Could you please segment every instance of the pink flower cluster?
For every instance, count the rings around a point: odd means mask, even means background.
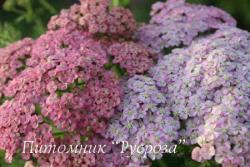
[[[136,29],[136,23],[131,12],[127,9],[119,7],[114,7],[110,9],[109,6],[109,1],[105,0],[81,0],[81,5],[73,5],[70,9],[64,10],[57,16],[52,17],[51,21],[48,25],[49,30],[54,30],[72,24],[76,24],[83,29],[87,30],[90,34],[103,34],[115,36],[121,36],[124,38],[131,38],[131,37]]]
[[[127,70],[127,72],[130,76],[133,75],[137,74],[141,74],[151,67],[153,66],[152,55],[154,54],[150,54],[147,49],[143,46],[139,44],[135,44],[131,42],[124,42],[122,43],[116,43],[112,45],[111,46],[108,51],[109,54],[114,57],[113,62],[113,63],[118,64],[123,68]]]
[[[153,60],[151,54],[147,49],[131,40],[131,37],[136,29],[135,21],[130,11],[122,8],[109,8],[109,0],[83,0],[80,5],[74,5],[68,10],[63,10],[59,16],[54,16],[48,25],[49,31],[34,41],[30,39],[25,39],[0,50],[1,57],[0,64],[1,85],[0,86],[1,103],[0,110],[0,149],[6,151],[6,158],[7,162],[11,162],[14,155],[22,148],[24,140],[34,140],[37,145],[50,144],[71,143],[66,140],[57,137],[55,132],[60,131],[65,137],[69,136],[73,137],[88,136],[91,142],[96,139],[103,142],[106,140],[99,136],[107,127],[109,119],[113,116],[115,107],[119,105],[121,101],[122,91],[119,85],[119,79],[116,72],[105,68],[107,64],[112,67],[122,68],[127,71],[129,75],[133,75],[137,73],[142,73],[150,68],[153,64]],[[101,158],[100,155],[81,156],[71,155],[48,155],[48,157],[41,157],[44,155],[22,155],[24,159],[28,159],[32,156],[38,159],[39,165],[50,166],[63,166],[67,167],[83,165],[88,166],[101,166],[105,167],[107,163],[114,163],[110,166],[124,166],[128,161],[120,159],[118,153],[110,149],[110,153]],[[125,46],[124,53],[117,52],[117,47],[122,47]],[[116,57],[114,62],[109,62],[113,56]],[[120,42],[126,38],[127,42]],[[129,63],[133,60],[133,64]]]
[[[106,145],[105,150],[104,148],[105,154],[101,153],[92,153],[94,152],[89,150],[91,149],[86,149],[91,152],[89,153],[70,153],[72,154],[66,153],[57,153],[45,154],[42,156],[35,156],[40,164],[41,167],[55,166],[66,167],[77,167],[81,166],[86,167],[108,167],[106,166],[115,167],[119,167],[126,166],[129,162],[129,160],[126,154],[122,155],[123,154],[119,154],[119,149],[116,145],[112,145],[110,141],[96,136],[90,139],[90,141],[84,142],[82,141],[80,135],[75,135],[77,136],[68,136],[63,139],[57,140],[59,139],[55,139],[55,144],[59,146],[66,145],[78,146],[78,149],[80,145],[91,146]],[[98,149],[94,149],[97,151],[95,152],[98,152]]]
[[[3,92],[2,92],[7,83],[17,76],[20,72],[26,68],[26,61],[29,57],[33,43],[34,42],[30,39],[27,38],[20,41],[10,45],[5,48],[0,48],[0,77],[0,98],[3,98]]]

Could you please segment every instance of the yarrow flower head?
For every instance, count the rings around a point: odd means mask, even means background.
[[[1,106],[0,113],[0,134],[1,132],[0,148],[6,151],[5,158],[7,162],[12,162],[13,156],[19,148],[23,148],[23,143],[26,139],[30,139],[35,133],[40,133],[33,141],[39,145],[40,144],[48,142],[53,142],[51,127],[50,127],[42,121],[42,117],[34,114],[35,109],[35,105],[30,105],[19,100],[17,101],[9,101],[5,102],[3,106]],[[30,155],[23,155],[25,158]]]
[[[4,96],[3,91],[6,85],[22,71],[27,67],[26,62],[27,60],[30,56],[32,50],[33,40],[28,38],[27,38],[10,45],[5,48],[0,48],[0,77],[1,75],[0,82],[0,95],[1,103],[3,103],[6,97]]]
[[[82,28],[86,30],[92,34],[104,34],[108,35],[121,36],[127,38],[131,38],[131,37],[136,29],[136,22],[133,17],[132,13],[127,9],[119,7],[114,7],[110,9],[109,4],[109,0],[81,0],[81,5],[74,5],[69,9],[61,11],[60,15],[53,17],[47,27],[51,30],[55,30],[68,25],[72,24],[76,24]]]
[[[236,24],[235,20],[227,13],[217,8],[200,5],[197,5],[186,3],[185,0],[169,0],[166,2],[158,2],[153,5],[151,13],[151,17],[150,23],[141,27],[138,31],[136,36],[141,42],[150,47],[155,51],[159,53],[169,52],[173,48],[190,45],[193,40],[194,39],[203,35],[210,34],[214,31],[224,26],[235,26]]]
[[[180,126],[178,120],[171,116],[168,108],[166,104],[166,99],[165,95],[160,92],[157,88],[153,79],[145,76],[136,75],[127,81],[124,88],[125,92],[124,99],[118,110],[120,113],[119,115],[117,111],[117,116],[111,122],[107,135],[108,136],[118,142],[127,141],[132,145],[152,145],[150,146],[169,144],[174,140],[178,138],[177,130],[178,130]],[[145,163],[147,158],[149,157],[154,160],[162,157],[161,153],[148,152],[150,153],[137,154],[131,155],[131,159],[135,162]]]
[[[112,57],[113,55],[113,63],[121,65],[120,66],[120,67],[125,69],[130,76],[137,74],[141,74],[146,71],[151,67],[153,66],[153,54],[150,54],[150,53],[147,48],[139,44],[136,44],[132,42],[125,42],[121,43],[116,43],[110,46],[108,52]]]
[[[37,157],[39,164],[41,164],[41,167],[53,166],[72,167],[86,166],[87,167],[108,167],[106,166],[114,167],[118,167],[127,166],[129,163],[129,159],[126,154],[121,154],[118,147],[116,145],[112,145],[110,141],[96,136],[91,138],[89,141],[83,141],[79,135],[71,135],[64,137],[64,139],[56,139],[54,143],[58,146],[66,145],[64,146],[72,146],[72,148],[77,148],[75,152],[67,153],[52,153]],[[99,148],[96,146],[105,146],[102,151],[106,153],[99,152]]]
[[[135,21],[130,11],[122,8],[109,8],[109,0],[84,0],[78,5],[73,5],[70,9],[62,10],[61,14],[53,17],[48,25],[48,31],[36,40],[26,39],[11,45],[1,50],[0,71],[1,76],[0,89],[1,100],[0,113],[0,132],[2,136],[0,140],[0,149],[6,151],[6,161],[11,162],[13,157],[20,149],[25,140],[30,140],[39,141],[38,144],[48,143],[48,144],[68,142],[64,139],[57,141],[56,130],[66,136],[71,135],[86,136],[93,140],[97,138],[104,140],[100,135],[104,132],[108,125],[108,122],[114,114],[116,107],[120,104],[121,100],[122,90],[119,85],[119,79],[116,74],[118,69],[124,68],[130,76],[146,71],[152,66],[153,62],[151,54],[145,47],[132,41],[132,36],[136,29]],[[38,155],[23,155],[24,160],[29,160],[31,156],[37,158],[40,165],[49,166],[64,166],[69,167],[78,165],[71,163],[78,162],[82,158],[83,163],[79,163],[88,166],[106,166],[97,164],[91,160],[93,156],[103,162],[97,162],[105,165],[113,159],[108,159],[112,155],[107,155],[107,159],[97,158],[97,155],[90,155],[90,157],[76,157],[76,159],[70,155],[58,155],[49,155],[49,160],[43,161],[42,157]],[[116,46],[125,46],[127,56],[122,53],[116,51]],[[110,62],[112,56],[117,57],[116,62]],[[120,162],[114,160],[114,166]],[[125,166],[125,160],[119,166]],[[141,69],[134,69],[137,64]],[[134,64],[130,64],[130,60],[134,60]],[[66,163],[64,160],[71,161]],[[106,68],[107,65],[112,68]],[[122,42],[125,38],[126,42]]]
[[[172,54],[164,56],[155,67],[150,70],[150,74],[154,79],[158,87],[166,93],[169,100],[170,110],[174,115],[185,121],[185,128],[180,131],[181,135],[188,139],[190,144],[199,144],[200,148],[196,147],[193,151],[192,158],[201,162],[215,157],[216,161],[226,167],[231,165],[242,166],[249,166],[249,143],[250,145],[249,134],[250,130],[249,123],[250,116],[249,112],[250,102],[249,96],[250,92],[250,56],[250,33],[232,27],[228,27],[217,31],[214,35],[194,41],[189,48],[181,49],[175,49]]]

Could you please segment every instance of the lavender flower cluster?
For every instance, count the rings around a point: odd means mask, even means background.
[[[189,140],[189,144],[200,144],[193,151],[192,158],[200,162],[214,158],[218,163],[222,163],[224,167],[231,166],[250,166],[249,156],[250,140],[249,141],[250,129],[249,123],[250,115],[250,81],[249,77],[250,67],[250,52],[249,48],[250,44],[250,34],[242,30],[232,27],[228,27],[217,31],[214,35],[194,41],[189,48],[181,49],[176,49],[170,54],[165,56],[159,61],[157,65],[150,70],[150,74],[153,78],[159,88],[165,92],[169,101],[171,113],[176,116],[185,121],[185,128],[180,130],[180,135]]]
[[[153,16],[150,24],[142,27],[137,35],[141,42],[150,47],[159,53],[159,59],[157,64],[149,70],[149,74],[142,76],[135,76],[127,81],[124,88],[125,94],[123,101],[118,110],[120,114],[112,120],[107,134],[118,141],[127,140],[134,144],[149,144],[170,143],[176,141],[177,137],[187,139],[187,144],[192,145],[197,145],[192,152],[192,158],[199,162],[203,162],[213,159],[224,167],[238,166],[242,167],[246,167],[250,165],[250,128],[249,124],[250,114],[250,81],[249,77],[250,71],[250,59],[249,55],[250,41],[250,34],[234,27],[235,23],[227,14],[215,8],[208,8],[204,6],[197,6],[184,3],[184,1],[167,1],[167,3],[157,3],[153,9]],[[178,30],[179,19],[183,16],[181,13],[186,17],[196,21],[195,24],[203,21],[208,26],[203,30],[195,28],[194,23],[189,21],[185,26],[191,27],[188,32],[194,27],[195,37],[182,30],[181,33],[185,34],[184,38],[179,37],[180,33],[173,34],[164,38],[154,35],[160,32],[150,26],[157,26],[163,28],[167,33],[171,32],[170,24],[165,24],[168,19],[176,20],[174,30]],[[162,49],[177,46],[182,42],[188,47],[172,50],[172,53],[163,56],[164,52]],[[196,38],[198,32],[203,32],[211,28],[216,30],[213,32]],[[146,161],[142,155],[132,155],[132,161]],[[161,155],[154,155],[148,155],[150,159],[161,158]],[[224,21],[220,24],[215,20],[223,15]],[[200,10],[209,12],[204,15],[198,12]],[[211,17],[214,11],[218,16]],[[175,44],[171,43],[171,40],[177,40]],[[160,101],[154,101],[158,96]],[[206,15],[206,22],[202,19]],[[182,11],[188,11],[193,13],[186,13]],[[160,117],[155,116],[161,113]],[[212,21],[208,21],[210,16]],[[146,27],[150,31],[145,31]],[[182,40],[185,38],[190,40]]]
[[[38,146],[51,144],[53,145],[104,144],[108,146],[106,154],[54,154],[21,153],[23,160],[36,159],[41,167],[53,166],[68,167],[143,167],[150,166],[149,160],[162,159],[163,153],[147,152],[140,154],[130,154],[130,147],[122,155],[120,144],[114,145],[112,141],[122,142],[127,141],[132,145],[160,145],[176,143],[180,138],[186,139],[188,145],[195,147],[192,152],[192,159],[201,162],[213,159],[224,167],[236,166],[245,167],[250,167],[250,33],[236,28],[236,21],[222,10],[212,7],[189,4],[182,0],[169,0],[165,3],[159,2],[153,5],[150,23],[138,28],[131,12],[127,9],[109,6],[109,0],[81,0],[79,4],[74,5],[67,9],[62,10],[59,15],[52,17],[48,25],[48,31],[37,39],[24,39],[8,46],[0,49],[0,149],[5,151],[5,160],[11,164],[14,155],[19,154],[24,145],[24,141],[33,141]]]
[[[169,0],[166,2],[159,2],[155,3],[152,7],[150,23],[141,27],[138,31],[136,37],[143,43],[147,46],[151,48],[155,51],[159,53],[163,52],[168,52],[169,48],[176,48],[184,46],[189,46],[194,39],[198,37],[212,32],[225,26],[235,26],[236,22],[230,15],[223,11],[217,8],[200,5],[197,5],[186,3],[185,0]]]
[[[171,116],[170,111],[168,107],[167,102],[165,95],[160,92],[157,88],[153,79],[145,76],[137,75],[128,80],[125,86],[124,84],[125,95],[122,103],[117,110],[122,114],[112,119],[111,124],[108,130],[107,135],[111,138],[118,142],[127,141],[132,145],[144,145],[149,144],[153,146],[158,145],[163,145],[171,142],[178,139],[178,135],[177,132],[180,126],[179,121]],[[131,157],[134,162],[143,162],[147,160],[147,156],[138,155],[136,154]],[[148,156],[152,159],[160,159],[162,156],[162,153],[156,154],[150,151]]]
[[[215,156],[215,160],[225,166],[249,166],[249,150],[250,142],[249,137],[250,133],[249,120],[250,95],[249,64],[250,56],[249,58],[250,33],[234,28],[228,28],[219,31],[213,36],[196,42],[191,46],[189,54],[194,55],[184,63],[186,66],[181,74],[180,80],[185,81],[182,86],[176,85],[175,90],[169,87],[169,94],[173,99],[172,103],[173,111],[183,119],[187,119],[187,124],[185,136],[191,136],[190,141],[192,144],[197,143],[201,146],[201,150],[197,149],[193,150],[193,160],[203,161]],[[199,120],[199,123],[194,125],[193,119]],[[201,151],[203,148],[211,150],[206,152]],[[176,97],[177,89],[181,90]]]

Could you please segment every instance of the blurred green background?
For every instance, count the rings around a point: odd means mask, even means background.
[[[29,37],[36,38],[42,34],[46,31],[46,25],[48,21],[51,16],[56,14],[63,8],[68,8],[71,4],[79,2],[76,0],[0,0],[0,47],[3,47],[10,43],[25,37]],[[188,2],[193,3],[203,4],[216,6],[223,9],[232,15],[238,22],[238,27],[250,31],[250,0],[187,0]],[[201,164],[195,162],[190,159],[191,148],[182,146],[183,147],[179,147],[179,154],[173,155],[166,155],[161,161],[157,161],[153,162],[153,167],[214,167],[218,166],[214,162],[210,161]],[[152,4],[156,2],[156,0],[112,0],[112,4],[115,6],[124,6],[131,9],[135,17],[138,22],[148,22],[150,17],[149,16],[149,12]],[[22,167],[25,163],[17,156],[13,164],[7,165],[4,161],[4,152],[0,152],[0,167]]]

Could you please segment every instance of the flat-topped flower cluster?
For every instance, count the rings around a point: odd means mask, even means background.
[[[235,20],[231,16],[225,12],[217,8],[200,5],[185,3],[185,0],[169,0],[166,2],[157,2],[152,6],[152,10],[150,14],[152,18],[151,19],[149,24],[144,26],[140,27],[136,34],[137,38],[143,43],[158,53],[167,54],[171,49],[185,46],[189,46],[193,40],[199,37],[213,32],[217,30],[226,26],[235,26],[236,24]]]
[[[122,90],[119,84],[120,80],[119,78],[121,71],[125,71],[127,76],[132,76],[136,74],[141,74],[153,65],[153,55],[143,45],[133,42],[132,37],[136,28],[136,23],[130,11],[126,9],[117,7],[109,9],[109,0],[84,0],[78,5],[74,5],[69,10],[64,10],[57,16],[52,17],[48,25],[48,32],[35,40],[29,39],[25,39],[0,50],[1,57],[0,66],[0,73],[1,77],[0,88],[1,101],[0,116],[0,131],[1,135],[0,144],[0,149],[6,150],[6,161],[11,163],[14,155],[23,147],[24,141],[34,141],[36,145],[49,144],[70,144],[76,142],[81,142],[81,138],[89,138],[88,142],[104,142],[108,143],[108,141],[99,135],[107,129],[109,119],[114,115],[114,109],[120,104],[122,95]],[[77,166],[107,166],[104,164],[125,165],[127,161],[120,158],[118,150],[116,153],[111,147],[110,155],[80,155],[57,154],[55,155],[22,154],[23,159],[37,158],[38,162],[41,166],[65,166],[70,167]],[[57,136],[58,133],[63,133],[63,138]]]
[[[225,166],[248,166],[249,162],[249,146],[250,142],[249,137],[250,133],[249,129],[250,86],[249,73],[250,75],[250,52],[249,48],[250,44],[250,34],[246,32],[233,27],[229,27],[218,31],[213,35],[194,41],[190,47],[182,49],[176,49],[170,54],[159,60],[158,64],[150,70],[150,74],[158,86],[160,90],[166,93],[171,113],[174,116],[185,122],[185,128],[181,129],[179,134],[188,140],[190,144],[199,144],[200,147],[196,147],[193,151],[192,158],[200,162],[211,159],[213,156],[217,162],[221,163]]]

